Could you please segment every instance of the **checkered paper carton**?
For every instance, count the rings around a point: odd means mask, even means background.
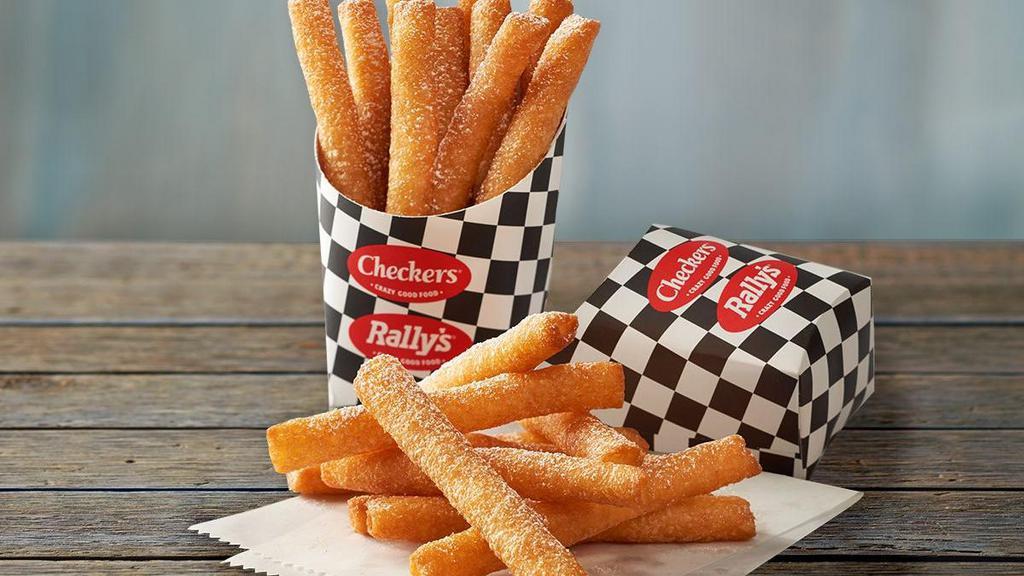
[[[624,365],[627,384],[625,407],[600,413],[609,424],[635,427],[652,442],[653,450],[673,451],[738,432],[744,437],[766,470],[803,478],[809,476],[827,445],[874,390],[874,345],[870,279],[864,276],[750,246],[671,227],[654,225],[577,311],[580,322],[578,339],[553,359],[553,363],[612,359]]]
[[[422,377],[474,343],[497,336],[528,315],[542,311],[548,288],[565,132],[563,124],[544,160],[506,194],[452,213],[427,216],[398,216],[363,207],[337,192],[317,165],[318,208],[324,301],[329,394],[331,408],[357,403],[351,383],[364,359],[383,352],[397,357],[416,377]]]

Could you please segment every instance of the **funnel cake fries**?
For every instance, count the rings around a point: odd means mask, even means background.
[[[458,386],[507,372],[523,372],[531,370],[567,346],[575,337],[578,326],[578,320],[575,315],[561,312],[547,312],[529,316],[501,335],[475,345],[438,368],[420,384],[427,391]]]
[[[545,19],[527,14],[513,13],[506,18],[470,81],[469,87],[455,111],[447,132],[438,149],[433,175],[436,212],[449,212],[467,207],[481,161],[485,153],[491,136],[514,97],[518,82],[532,54],[542,43],[546,35],[547,23]]]
[[[445,415],[416,384],[413,378],[394,357],[382,355],[366,361],[358,372],[354,384],[357,395],[381,426],[410,458],[438,487],[452,505],[482,537],[497,556],[514,574],[533,575],[556,574],[569,576],[586,574],[575,558],[548,530],[542,517],[517,495],[471,446]]]
[[[437,93],[433,69],[436,7],[431,0],[405,0],[394,5],[391,34],[392,66],[391,88],[392,92],[390,157],[388,176],[387,211],[392,214],[419,215],[432,213],[431,170],[438,144],[436,109]]]
[[[703,444],[680,453],[663,455],[649,455],[642,466],[648,478],[639,506],[628,508],[614,508],[597,504],[578,503],[566,504],[564,519],[549,517],[549,528],[564,545],[572,545],[602,533],[630,519],[653,512],[692,496],[702,495],[760,473],[760,467],[741,437],[735,435]],[[412,572],[419,575],[480,576],[502,569],[502,562],[488,551],[486,542],[474,528],[420,546],[411,558]]]
[[[474,448],[477,453],[485,458],[494,470],[518,493],[525,498],[546,501],[584,501],[620,505],[636,504],[645,479],[639,467],[597,462],[558,453],[538,452],[512,448]],[[321,475],[328,486],[352,491],[379,494],[428,496],[440,494],[438,488],[407,458],[396,449],[368,453],[321,464]]]
[[[374,195],[380,207],[386,197],[388,160],[390,140],[390,64],[387,49],[377,16],[373,0],[346,0],[338,6],[339,16],[351,88],[358,114],[368,170],[374,186]]]
[[[647,450],[590,414],[584,413],[560,413],[524,420],[519,423],[527,430],[542,437],[559,448],[562,452],[575,456],[607,462],[637,466],[642,462]]]
[[[352,200],[369,207],[380,207],[366,161],[358,114],[349,83],[344,60],[338,47],[334,23],[328,0],[289,0],[288,6],[296,50],[308,89],[310,100],[318,125],[318,143],[322,156],[322,169],[330,183]]]
[[[533,372],[505,374],[453,389],[431,392],[431,399],[451,418],[458,430],[469,431],[481,430],[554,411],[585,410],[620,407],[623,402],[624,382],[621,366],[610,362],[554,366]],[[369,413],[361,406],[351,406],[309,417],[294,419],[271,427],[266,431],[271,461],[278,472],[287,472],[356,454],[393,447],[393,443]],[[573,394],[563,393],[566,388],[574,390]]]
[[[586,19],[574,14],[567,17],[548,40],[521,102],[514,113],[511,124],[480,189],[477,202],[483,202],[504,192],[521,180],[543,159],[557,131],[571,95],[581,75],[600,27],[597,21]]]

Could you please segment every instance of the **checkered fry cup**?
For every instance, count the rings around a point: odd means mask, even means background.
[[[367,208],[349,200],[330,184],[318,164],[318,205],[330,405],[334,407],[357,403],[351,384],[363,360],[383,352],[397,357],[415,376],[422,377],[473,344],[493,337],[512,327],[528,315],[542,311],[547,294],[565,132],[563,125],[544,160],[514,187],[496,198],[452,213],[426,216],[398,216]]]
[[[577,311],[580,323],[578,339],[551,361],[555,363],[613,359],[622,364],[627,378],[626,406],[600,414],[611,425],[636,427],[658,451],[674,451],[732,434],[741,434],[767,471],[807,478],[828,444],[874,391],[874,345],[870,279],[864,276],[747,245],[655,224]]]

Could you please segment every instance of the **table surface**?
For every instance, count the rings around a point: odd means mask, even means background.
[[[218,563],[237,550],[186,530],[189,525],[288,498],[284,482],[269,466],[263,430],[275,422],[324,410],[326,402],[318,249],[311,245],[83,244],[0,244],[0,574],[49,573],[159,574],[241,573]],[[814,479],[866,492],[857,505],[759,570],[757,574],[820,573],[859,574],[1024,574],[1024,244],[898,243],[842,244],[767,244],[775,250],[868,274],[874,278],[877,352],[877,392],[826,452]],[[573,311],[627,250],[626,244],[558,244],[549,308]]]

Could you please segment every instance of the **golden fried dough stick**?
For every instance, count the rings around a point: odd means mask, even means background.
[[[512,372],[523,372],[531,370],[567,346],[575,337],[579,322],[575,315],[561,312],[547,312],[529,315],[512,328],[501,335],[477,344],[445,363],[421,382],[421,386],[428,391],[458,386],[500,374]]]
[[[338,9],[350,83],[359,119],[364,150],[368,158],[367,167],[374,184],[377,206],[383,207],[387,191],[387,175],[390,139],[390,64],[387,50],[373,0],[345,0],[339,4]]]
[[[549,21],[549,35],[554,32],[569,15],[573,14],[574,8],[572,0],[531,0],[529,7],[529,12],[545,18]],[[527,68],[521,80],[521,86],[525,89],[528,85],[543,50],[540,50],[532,56],[530,65]]]
[[[636,429],[629,427],[615,427],[614,430],[615,430],[637,445],[644,454],[650,451],[650,445],[644,437]]]
[[[504,374],[457,388],[431,392],[431,398],[452,420],[458,429],[465,431],[482,430],[551,411],[582,410],[621,407],[624,397],[624,379],[621,366],[611,362],[597,362],[554,366],[533,372]],[[270,427],[267,431],[268,450],[275,470],[282,473],[357,454],[394,447],[393,443],[370,414],[361,406],[350,406],[309,417],[293,419]]]
[[[465,24],[465,28],[467,31],[471,30],[472,9],[478,0],[458,0],[457,6],[462,10]],[[469,38],[467,38],[467,46],[466,48],[468,54],[469,52]]]
[[[656,511],[689,497],[704,494],[760,473],[760,466],[746,447],[742,437],[735,435],[702,444],[679,453],[663,455],[647,455],[642,468],[648,476],[640,506],[622,508],[593,503],[565,503],[546,511],[549,528],[565,546],[581,542],[632,518]],[[422,576],[442,575],[449,576],[481,576],[502,569],[501,561],[488,551],[487,545],[474,528],[420,546],[411,557],[412,573]]]
[[[470,45],[469,77],[472,78],[480,64],[483,60],[487,50],[505,19],[511,12],[510,0],[475,0],[471,6],[469,31],[470,35]]]
[[[535,442],[525,441],[503,434],[493,435],[476,432],[471,432],[466,434],[467,438],[474,447],[489,448],[514,448],[533,451],[544,452],[560,452],[554,445],[544,442]]]
[[[318,128],[318,143],[322,156],[322,169],[331,184],[353,201],[369,207],[379,206],[368,169],[361,135],[359,118],[349,82],[343,57],[339,48],[331,10],[327,0],[289,0],[288,5],[296,51],[305,79]]]
[[[747,502],[740,497],[702,495],[684,499],[678,503],[622,523],[587,540],[587,542],[639,543],[680,543],[748,540],[756,534],[755,521]],[[467,529],[469,525],[443,497],[413,496],[371,496],[361,518],[351,518],[353,530],[365,532],[368,524],[371,537],[384,540],[401,540],[422,543],[440,539]],[[531,506],[545,517],[549,524],[571,523],[575,515],[580,514],[580,506],[573,504],[530,502]],[[584,515],[589,516],[599,513],[621,513],[610,506],[600,507],[585,508]]]
[[[735,541],[749,540],[756,535],[755,521],[748,502],[741,497],[701,495],[685,499],[676,504],[628,521],[599,534],[587,540],[593,542],[641,543],[669,543]]]
[[[585,413],[558,413],[520,421],[521,425],[527,430],[546,439],[564,453],[583,458],[636,466],[642,462],[646,452],[635,443],[591,414]]]
[[[387,212],[402,215],[421,215],[433,213],[431,173],[438,145],[436,112],[434,106],[437,99],[434,72],[435,4],[429,0],[403,0],[393,6],[391,87],[392,94],[390,151],[388,177]]]
[[[548,442],[546,438],[527,430],[523,430],[515,432],[494,434],[488,437],[504,444],[474,444],[481,447],[516,447],[530,450],[564,452]],[[615,427],[614,429],[631,441],[637,444],[645,454],[650,450],[650,446],[638,431],[629,427]]]
[[[366,495],[351,497],[347,502],[347,508],[350,524],[355,532],[368,536],[367,523],[367,509],[368,503],[373,496]]]
[[[487,460],[493,469],[518,493],[525,498],[546,501],[586,501],[626,506],[637,501],[644,482],[644,475],[639,467],[598,462],[557,453],[538,452],[512,448],[475,448],[476,452]],[[336,488],[375,494],[429,496],[440,494],[439,490],[415,464],[398,450],[384,450],[371,453],[357,455],[321,464],[321,474],[326,485]]]
[[[476,201],[482,202],[501,194],[520,181],[543,159],[556,134],[570,97],[581,75],[600,27],[599,22],[585,19],[577,15],[569,15],[552,35],[545,46],[532,78],[513,116],[511,124],[484,180]]]
[[[286,475],[287,484],[290,491],[305,495],[335,495],[348,494],[349,491],[339,489],[328,486],[322,481],[319,466],[312,466],[289,472]]]
[[[409,495],[429,495],[440,494],[437,488],[398,448],[389,448],[323,463],[318,468],[318,478],[323,477],[326,482],[325,486],[356,486],[352,491],[374,494]],[[471,433],[465,436],[474,447],[491,445],[491,437],[483,434]]]
[[[353,385],[359,399],[401,449],[438,487],[451,504],[484,539],[497,557],[516,575],[586,575],[574,557],[548,530],[543,519],[475,452],[462,434],[423,390],[395,357],[380,355],[365,362],[358,372]]]
[[[529,14],[511,13],[504,21],[475,73],[465,94],[454,113],[448,129],[438,149],[433,176],[436,203],[440,213],[463,209],[469,202],[478,171],[492,134],[514,98],[519,79],[533,51],[540,46],[546,35],[546,20]]]
[[[438,143],[443,138],[455,109],[461,100],[469,81],[469,55],[468,51],[469,41],[468,29],[461,8],[457,7],[437,8],[435,38],[437,89]]]
[[[467,521],[442,497],[404,496],[379,496],[370,498],[366,506],[366,526],[368,534],[377,540],[406,540],[416,542],[426,542],[464,530],[468,527]]]

